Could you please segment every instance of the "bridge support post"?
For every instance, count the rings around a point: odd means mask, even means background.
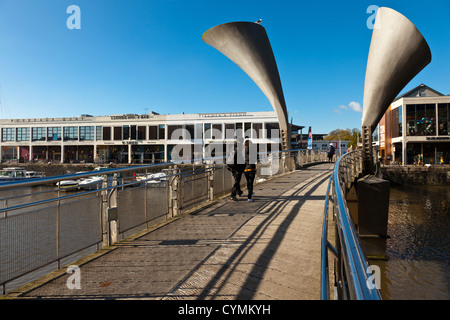
[[[365,171],[368,175],[369,174],[374,172],[373,157],[372,142],[372,130],[370,126],[364,126],[362,127],[363,147],[363,161],[364,173]]]
[[[369,259],[386,259],[386,240],[388,237],[387,231],[389,204],[390,182],[370,175],[368,175],[358,180],[357,188],[358,204],[358,232],[362,247]]]

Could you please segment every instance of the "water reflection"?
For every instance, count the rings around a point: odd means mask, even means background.
[[[450,299],[450,216],[450,187],[444,186],[391,186],[389,212],[388,233],[391,238],[387,240],[386,254],[389,261],[370,262],[380,266],[382,270],[382,285],[381,289],[384,299]]]

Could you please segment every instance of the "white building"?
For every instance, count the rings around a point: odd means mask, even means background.
[[[191,152],[186,157],[201,158],[210,155],[215,157],[220,150],[225,150],[225,145],[235,140],[237,133],[259,145],[267,145],[269,151],[274,146],[279,147],[279,127],[275,111],[263,112],[215,113],[162,115],[152,112],[148,114],[130,114],[102,116],[81,115],[77,117],[53,118],[15,119],[0,120],[1,133],[0,150],[0,161],[39,162],[55,162],[68,163],[72,162],[101,163],[149,163],[170,161],[173,148],[177,145],[189,146]],[[303,127],[295,126],[296,130]],[[212,154],[206,153],[212,149]]]

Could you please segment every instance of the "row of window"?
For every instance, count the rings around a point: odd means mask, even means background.
[[[262,130],[264,126],[267,131],[266,135],[267,139],[272,137],[272,129],[277,130],[279,129],[278,123],[259,123],[236,123],[216,124],[206,123],[202,124],[170,125],[161,124],[157,125],[141,126],[133,125],[115,126],[111,127],[107,126],[72,126],[62,127],[38,127],[2,128],[1,133],[1,142],[16,141],[20,142],[23,141],[87,141],[102,140],[109,141],[114,140],[118,141],[123,140],[154,140],[177,139],[218,139],[231,138],[230,131],[235,139],[237,132],[240,132],[244,138],[263,138],[263,134]]]
[[[406,105],[406,125],[403,124],[402,115],[402,106],[391,111],[392,118],[392,137],[399,137],[403,135],[403,130],[406,130],[405,134],[408,136],[424,136],[449,135],[450,119],[450,103],[445,103],[443,104],[438,104],[436,109],[436,104],[410,104]]]

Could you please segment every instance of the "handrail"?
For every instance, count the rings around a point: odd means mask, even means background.
[[[329,192],[331,187],[332,177],[330,176],[326,194],[325,205],[325,214],[323,226],[323,233],[321,251],[321,271],[322,269],[321,276],[321,300],[329,300],[329,280],[328,257],[328,246],[330,245],[327,239],[328,229],[328,213],[327,215],[328,210]]]
[[[360,150],[344,154],[336,162],[332,176],[330,178],[329,186],[327,192],[323,226],[322,242],[321,287],[321,298],[324,300],[329,300],[328,257],[327,251],[330,250],[337,254],[338,263],[342,263],[344,268],[343,272],[337,272],[336,276],[339,283],[344,292],[337,299],[368,300],[381,300],[381,295],[378,289],[368,285],[370,278],[369,267],[368,262],[360,245],[355,227],[352,221],[344,194],[343,188],[340,181],[346,182],[347,177],[341,177],[340,174],[341,165],[345,166],[346,157],[354,157]],[[330,190],[332,188],[333,203],[336,222],[336,232],[339,249],[337,252],[327,240],[328,218],[328,205]]]

